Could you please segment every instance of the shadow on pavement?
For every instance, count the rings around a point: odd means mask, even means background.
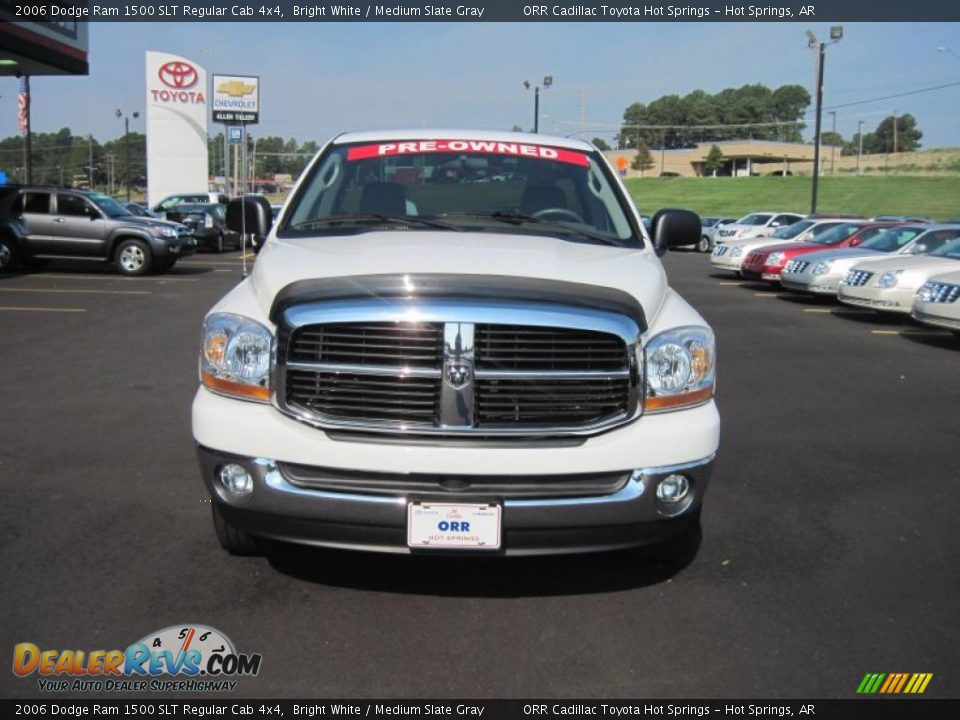
[[[503,598],[580,595],[629,590],[665,582],[689,565],[695,558],[701,541],[701,530],[697,529],[671,547],[655,547],[613,552],[562,556],[513,558],[495,557],[382,555],[277,544],[268,555],[269,563],[277,571],[303,581],[337,587],[380,592],[461,597],[496,597]]]

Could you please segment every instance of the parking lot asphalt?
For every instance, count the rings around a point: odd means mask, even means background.
[[[239,253],[189,257],[170,274],[125,280],[105,268],[54,263],[44,272],[0,276],[1,387],[0,552],[6,580],[0,585],[0,653],[23,641],[53,649],[121,649],[161,627],[198,622],[219,628],[243,651],[263,654],[260,676],[242,680],[233,697],[851,698],[866,672],[932,672],[927,697],[960,696],[958,637],[960,462],[960,337],[803,299],[711,272],[707,256],[680,252],[665,258],[672,284],[711,322],[718,339],[718,401],[724,423],[720,454],[704,510],[702,544],[690,563],[672,566],[635,553],[542,559],[408,558],[282,547],[265,558],[229,558],[213,538],[208,500],[199,479],[189,425],[201,318],[214,301],[239,280]],[[38,696],[36,677],[21,680],[8,671],[0,674],[2,697]]]

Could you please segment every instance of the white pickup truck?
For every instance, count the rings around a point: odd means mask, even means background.
[[[256,553],[267,540],[396,553],[445,552],[510,555],[582,552],[678,541],[696,531],[718,443],[720,423],[714,400],[715,348],[713,333],[700,315],[669,287],[659,256],[668,248],[694,244],[701,236],[698,216],[684,210],[663,210],[653,217],[651,239],[618,176],[594,147],[581,141],[528,134],[422,131],[340,134],[317,153],[272,225],[269,206],[252,199],[231,202],[227,223],[235,230],[267,237],[251,274],[212,307],[203,324],[199,389],[193,405],[193,432],[218,538],[231,554]]]

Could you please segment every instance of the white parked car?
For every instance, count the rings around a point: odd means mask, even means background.
[[[932,226],[910,225],[886,229],[857,247],[811,253],[788,263],[781,275],[780,282],[782,287],[789,290],[820,295],[837,296],[840,282],[854,265],[885,259],[895,255],[905,255],[922,254],[947,242],[928,233]]]
[[[913,318],[928,325],[950,329],[960,335],[960,270],[947,273],[935,275],[922,285],[915,297],[912,312]]]
[[[813,240],[823,233],[849,220],[823,218],[814,220],[801,220],[773,232],[771,236],[731,241],[716,245],[711,255],[710,264],[717,269],[740,274],[744,260],[754,250],[787,242],[805,242]]]
[[[213,306],[203,323],[199,386],[191,420],[203,482],[212,499],[214,527],[222,546],[231,553],[257,552],[264,539],[392,553],[461,551],[507,555],[579,552],[674,540],[695,530],[719,439],[713,334],[701,316],[670,287],[658,256],[668,248],[697,242],[700,218],[686,211],[664,210],[653,217],[651,239],[620,179],[599,151],[580,140],[514,133],[416,130],[339,135],[315,156],[286,202],[278,225],[271,228],[269,206],[246,199],[231,202],[227,219],[267,237],[251,275]],[[503,182],[476,182],[475,177],[504,176]]]
[[[736,221],[732,218],[714,217],[701,217],[701,237],[696,246],[697,252],[706,253],[712,251],[715,245],[715,235],[717,230]]]
[[[758,211],[749,214],[717,230],[715,234],[715,243],[724,243],[734,240],[740,240],[770,235],[777,229],[791,225],[804,218],[801,214],[785,212]]]
[[[838,299],[844,303],[885,312],[908,314],[912,312],[915,295],[930,277],[953,270],[960,262],[960,225],[950,229],[942,229],[933,231],[933,237],[947,241],[941,247],[923,254],[893,257],[853,266],[839,285]],[[929,246],[925,246],[925,251],[929,251]]]

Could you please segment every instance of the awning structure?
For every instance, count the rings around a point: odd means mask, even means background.
[[[88,27],[86,22],[67,21],[45,22],[14,22],[14,3],[10,0],[0,0],[0,76],[88,75],[89,71],[88,58]]]

